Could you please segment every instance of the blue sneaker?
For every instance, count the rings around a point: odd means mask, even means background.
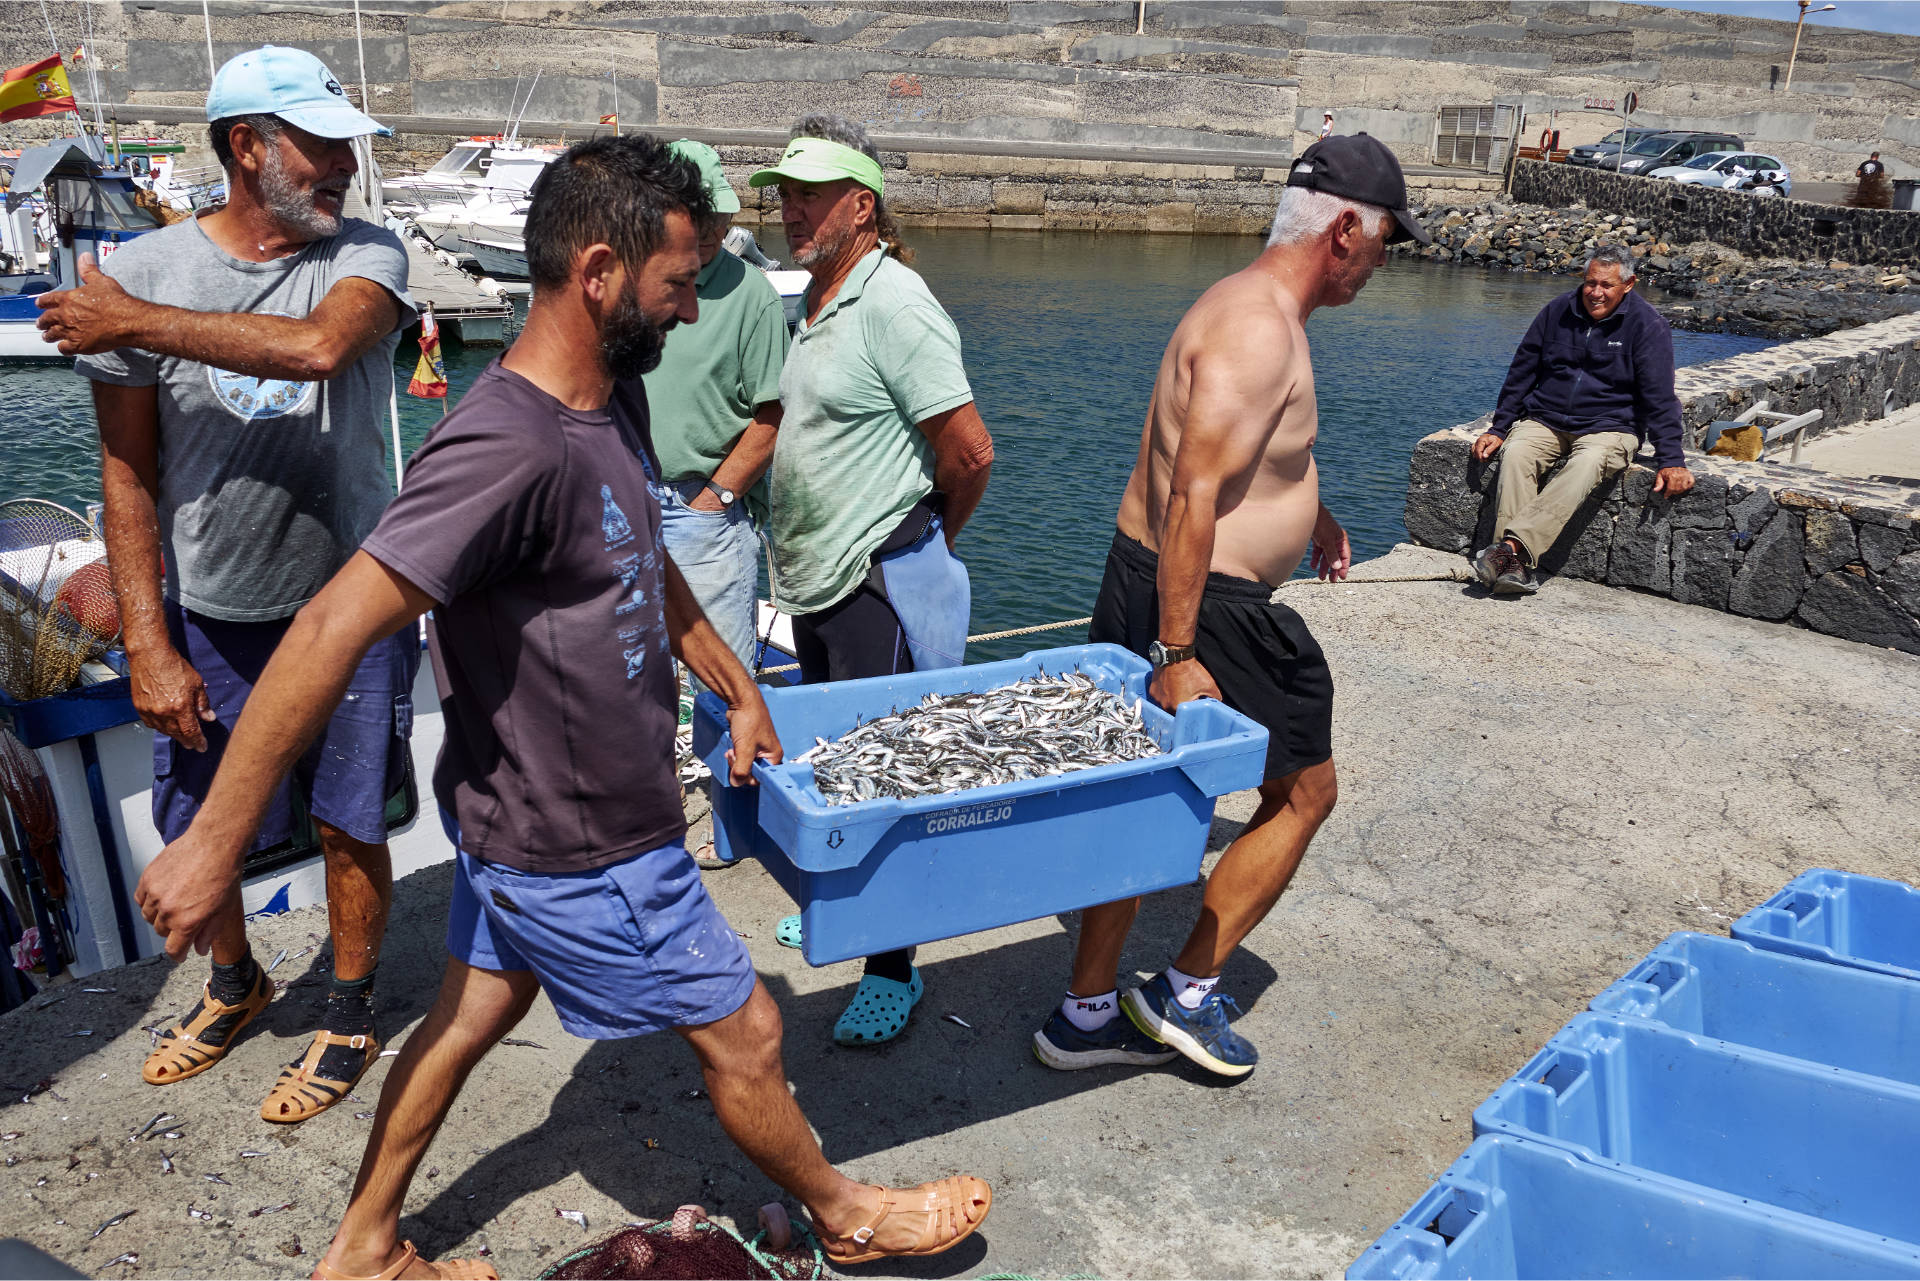
[[[1082,1032],[1057,1007],[1044,1026],[1033,1037],[1034,1054],[1045,1066],[1060,1070],[1075,1070],[1111,1064],[1150,1066],[1163,1064],[1177,1057],[1178,1053],[1143,1034],[1125,1018],[1116,1016],[1093,1032]]]
[[[1258,1051],[1230,1027],[1226,1010],[1240,1013],[1237,1003],[1217,990],[1209,994],[1197,1009],[1187,1010],[1176,1001],[1164,972],[1142,986],[1128,991],[1123,998],[1123,1010],[1140,1030],[1216,1074],[1237,1077],[1251,1072],[1258,1062]]]

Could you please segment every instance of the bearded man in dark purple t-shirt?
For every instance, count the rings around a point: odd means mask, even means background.
[[[855,1183],[828,1165],[785,1081],[779,1014],[737,937],[707,896],[689,853],[674,766],[674,655],[729,706],[732,783],[749,784],[755,758],[778,762],[782,751],[757,686],[706,618],[658,540],[661,513],[649,490],[646,401],[612,391],[657,363],[666,327],[696,319],[696,221],[708,211],[697,171],[645,135],[582,142],[549,165],[534,186],[526,233],[535,292],[521,337],[479,379],[413,458],[401,494],[350,562],[298,616],[248,702],[209,796],[190,830],[152,863],[136,895],[175,958],[203,942],[271,791],[338,701],[362,651],[434,609],[433,658],[444,690],[447,737],[433,782],[457,856],[447,940],[451,956],[438,1000],[391,1069],[347,1214],[320,1267],[324,1276],[438,1275],[398,1238],[398,1218],[410,1178],[472,1066],[518,1023],[543,989],[569,1032],[601,1040],[671,1028],[694,1046],[721,1126],[764,1173],[807,1205],[828,1256],[838,1264],[940,1252],[972,1234],[991,1206],[987,1184],[965,1175],[899,1191]],[[452,1275],[492,1275],[484,1261],[461,1261]]]

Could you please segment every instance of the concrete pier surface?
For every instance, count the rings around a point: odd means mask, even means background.
[[[1803,448],[1801,463],[1836,474],[1860,477],[1897,477],[1920,480],[1920,405],[1914,405],[1875,421],[1861,423],[1845,430],[1816,437]]]
[[[1055,1074],[1034,1061],[1027,1042],[1065,984],[1073,921],[1047,920],[922,948],[928,996],[901,1041],[869,1052],[834,1048],[829,1030],[859,972],[852,964],[816,971],[772,940],[787,899],[755,864],[709,875],[713,893],[747,942],[785,1014],[787,1071],[831,1158],[868,1181],[912,1182],[963,1169],[993,1181],[997,1203],[981,1234],[949,1254],[900,1267],[902,1275],[1336,1276],[1470,1141],[1470,1110],[1595,993],[1672,930],[1715,931],[1807,866],[1911,878],[1920,756],[1920,659],[1621,590],[1561,579],[1530,600],[1492,601],[1459,581],[1305,585],[1284,592],[1322,639],[1336,671],[1341,802],[1290,890],[1225,974],[1263,1064],[1240,1084],[1219,1084],[1186,1065]],[[310,1273],[344,1205],[387,1066],[383,1059],[349,1102],[295,1130],[262,1123],[255,1113],[279,1066],[301,1052],[325,988],[313,953],[276,970],[290,985],[223,1065],[165,1090],[139,1082],[149,1023],[175,1016],[203,981],[205,962],[140,964],[59,989],[0,1021],[1,1130],[0,1233],[27,1238],[93,1276],[292,1276]],[[529,1275],[620,1223],[696,1201],[745,1226],[774,1191],[718,1131],[690,1052],[673,1037],[592,1045],[567,1037],[543,999],[515,1037],[478,1066],[415,1183],[402,1228],[430,1256],[489,1247],[504,1276]],[[381,971],[383,1028],[396,1046],[426,1009],[441,963],[448,868],[402,881]],[[1188,887],[1147,902],[1124,960],[1129,973],[1162,967],[1189,927],[1199,890]],[[252,937],[261,960],[311,946],[326,928],[318,909],[259,921]],[[1460,558],[1412,549],[1360,568],[1375,576],[1458,570]],[[1253,810],[1251,792],[1221,802],[1213,841],[1224,846]],[[163,1108],[178,1138],[127,1139]],[[585,1232],[555,1210],[584,1211]]]

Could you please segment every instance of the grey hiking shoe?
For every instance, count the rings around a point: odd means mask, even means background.
[[[1490,589],[1493,594],[1503,596],[1531,595],[1538,591],[1538,583],[1530,569],[1522,563],[1518,555],[1505,540],[1494,545],[1488,558],[1493,575]]]
[[[1491,588],[1498,572],[1494,565],[1495,550],[1505,548],[1505,542],[1501,540],[1489,545],[1470,557],[1470,567],[1477,581],[1484,587]]]

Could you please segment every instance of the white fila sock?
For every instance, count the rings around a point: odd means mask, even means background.
[[[1061,1013],[1081,1032],[1093,1032],[1104,1026],[1115,1017],[1118,1011],[1118,994],[1116,989],[1107,993],[1083,997],[1077,996],[1069,992],[1061,1004]]]
[[[1165,973],[1177,1001],[1185,1009],[1197,1009],[1219,984],[1219,977],[1203,978],[1188,975],[1169,965]]]

